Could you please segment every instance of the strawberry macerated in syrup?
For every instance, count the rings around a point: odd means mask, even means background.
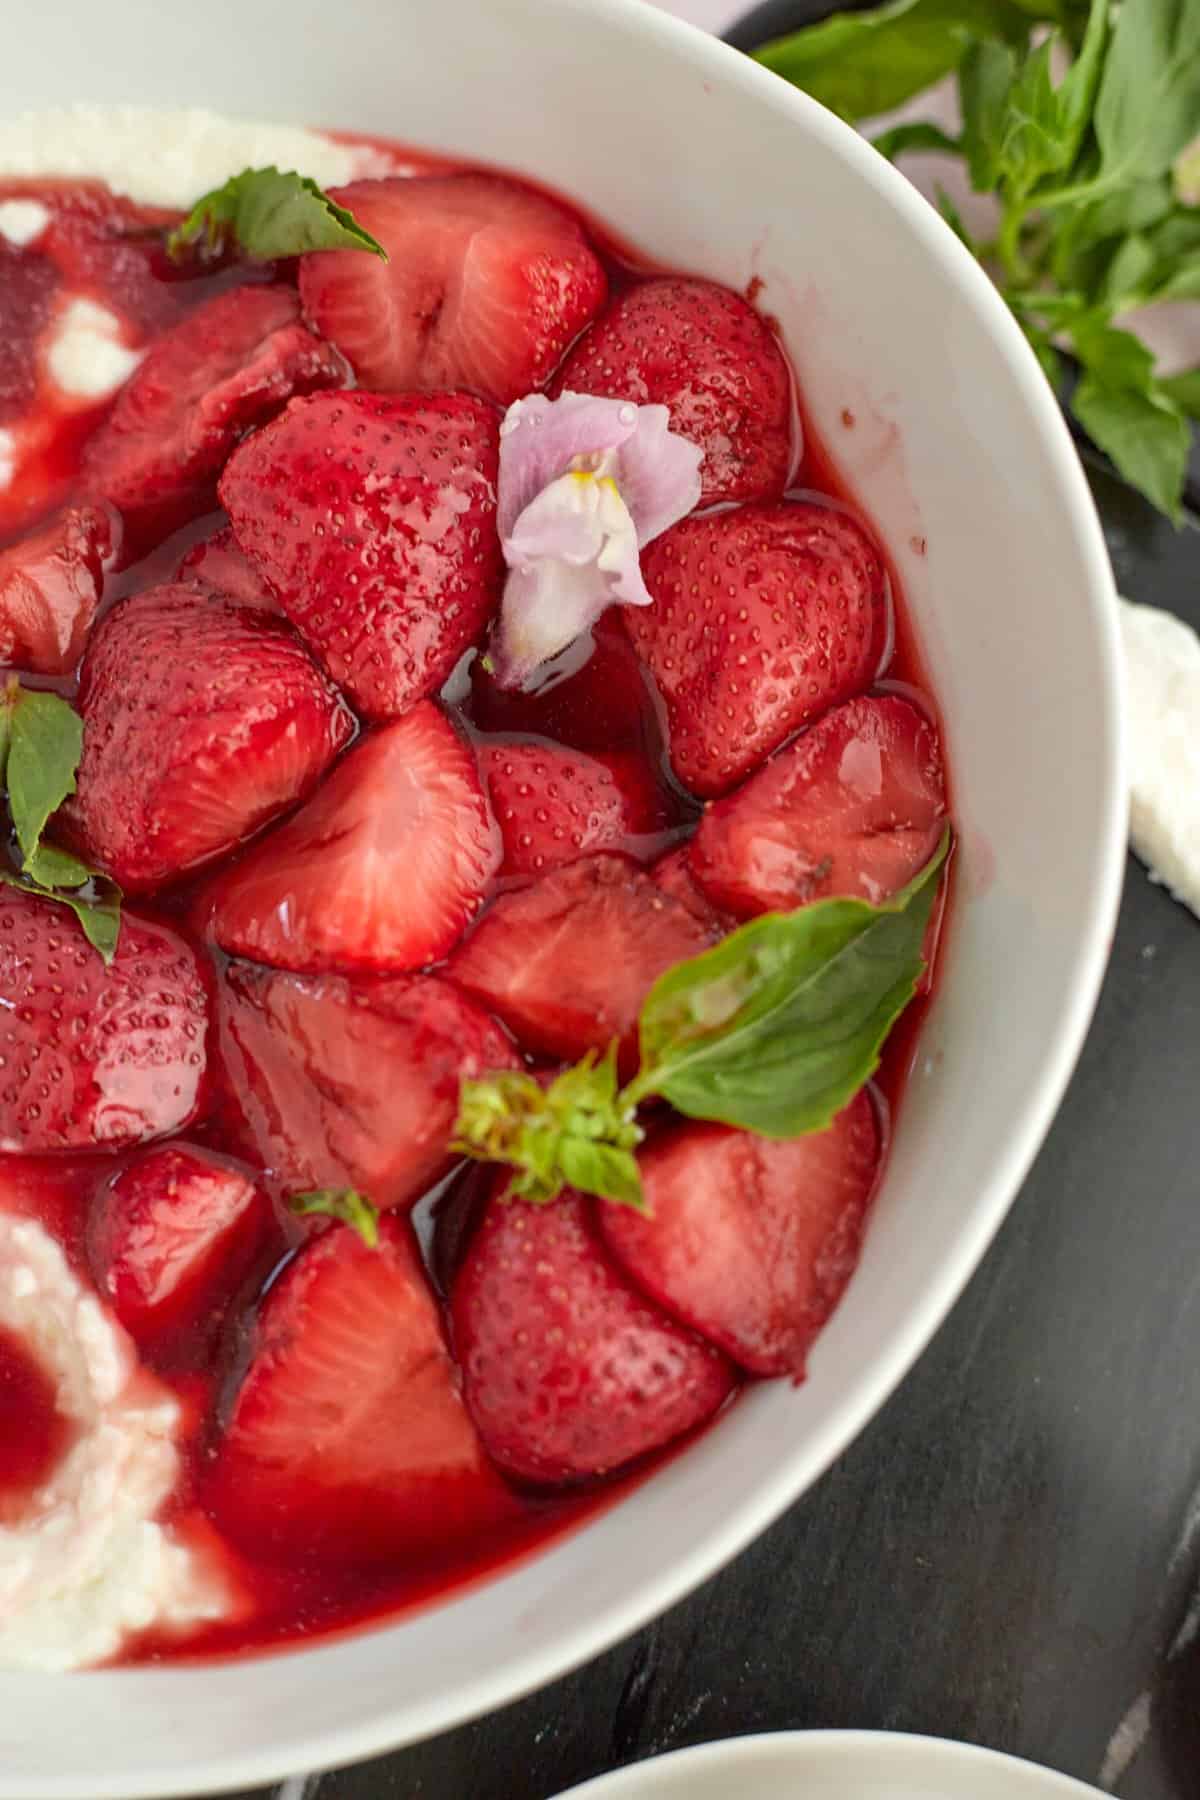
[[[378,729],[357,744],[303,808],[216,879],[208,897],[208,932],[229,952],[300,972],[325,970],[404,971],[431,964],[451,950],[482,905],[501,858],[501,837],[486,800],[473,753],[434,701],[420,701],[405,717]]]
[[[466,389],[504,406],[543,384],[604,300],[607,286],[603,270],[574,216],[545,197],[510,180],[482,173],[364,180],[332,194],[387,250],[389,262],[365,255],[308,254],[300,262],[300,291],[307,318],[348,357],[362,385],[388,391]]]
[[[647,671],[635,653],[617,616],[621,609],[615,606],[548,668],[549,674],[533,692],[500,689],[478,658],[472,663],[470,709],[472,721],[484,732],[533,733],[581,751],[638,751],[655,761],[662,755],[662,733]]]
[[[244,285],[205,302],[156,340],[136,372],[119,392],[111,410],[88,443],[83,460],[84,480],[126,514],[145,515],[144,529],[162,536],[183,518],[211,506],[216,479],[232,448],[245,433],[271,417],[291,396],[344,383],[345,367],[336,353],[301,324],[295,291],[280,285]]]
[[[346,1225],[336,1225],[306,1246],[269,1290],[250,1333],[248,1366],[237,1391],[204,1495],[222,1528],[256,1556],[356,1563],[426,1558],[433,1552],[516,1516],[516,1502],[488,1461],[460,1396],[458,1379],[411,1234],[404,1221],[384,1219],[374,1249]]]
[[[118,553],[121,537],[121,519],[110,506],[83,504],[66,508],[20,540],[0,550],[0,662],[48,675],[67,674],[76,667],[100,599],[106,566]]]
[[[491,805],[504,839],[503,875],[539,875],[595,850],[627,848],[630,839],[663,828],[665,799],[649,764],[632,752],[603,756],[574,752],[540,740],[491,738],[480,744],[479,758]]]
[[[632,641],[654,675],[667,707],[672,765],[685,786],[706,797],[722,793],[739,781],[793,733],[835,704],[866,688],[876,674],[886,641],[888,592],[882,559],[861,525],[829,504],[804,501],[751,506],[685,519],[648,545],[641,567],[654,604],[621,609]]]
[[[674,964],[708,949],[714,940],[713,932],[623,855],[596,852],[553,871],[526,888],[498,898],[448,966],[450,976],[507,1024],[527,1051],[574,1060],[590,1048],[605,1049],[614,1038],[625,1040],[627,1053],[642,1001],[655,980]]]
[[[37,344],[51,320],[59,280],[52,265],[34,251],[14,246],[0,235],[0,426],[8,426],[25,415],[34,399],[37,385]]]
[[[124,909],[115,958],[107,968],[66,906],[0,886],[0,1006],[6,1019],[0,1086],[0,1152],[29,1152],[120,1148],[165,1135],[189,1125],[201,1111],[206,1092],[209,979],[192,947],[173,930]]]
[[[224,526],[212,535],[193,545],[182,558],[172,578],[174,583],[183,583],[216,593],[239,604],[274,613],[281,611],[277,597],[240,549],[230,526]]]
[[[787,911],[821,898],[852,896],[878,904],[903,888],[932,857],[945,823],[946,797],[940,749],[934,725],[913,705],[897,695],[860,697],[835,708],[770,760],[740,788],[710,805],[689,848],[690,871],[712,901],[742,919],[767,911]]]
[[[873,1104],[864,1090],[825,1131],[780,1142],[722,1126],[685,1122],[666,1128],[638,1153],[648,1212],[605,1203],[598,1214],[605,1242],[640,1289],[754,1374],[803,1376],[809,1349],[838,1302],[857,1263],[866,1210],[874,1188],[880,1156],[880,1135]]]
[[[94,631],[82,665],[79,704],[85,727],[76,793],[64,813],[71,835],[127,890],[144,890],[184,874],[232,848],[284,808],[309,792],[352,733],[353,721],[331,685],[284,623],[187,586],[173,585],[141,592],[117,604]]]
[[[731,290],[704,280],[667,276],[638,282],[617,297],[575,347],[553,383],[553,392],[571,391],[668,406],[672,429],[703,449],[702,504],[763,499],[783,493],[792,465],[792,396],[789,370],[772,330],[750,304]]]
[[[495,1021],[447,982],[431,975],[355,979],[332,975],[298,977],[234,961],[224,972],[219,985],[219,1043],[234,1139],[247,1158],[267,1170],[284,1191],[349,1185],[361,1189],[380,1207],[409,1205],[448,1170],[461,1081],[518,1065],[513,1046]]]
[[[469,1409],[491,1456],[508,1472],[533,1482],[555,1484],[608,1474],[710,1418],[732,1391],[735,1376],[723,1355],[662,1313],[635,1288],[608,1253],[597,1231],[591,1202],[569,1190],[547,1207],[503,1200],[503,1176],[478,1228],[453,1286],[450,1315]]]
[[[495,518],[499,420],[491,406],[462,394],[388,396],[359,392],[299,400],[234,453],[219,485],[239,545],[279,597],[281,606],[361,712],[374,719],[394,718],[441,687],[461,657],[483,634],[499,599],[502,568]]]

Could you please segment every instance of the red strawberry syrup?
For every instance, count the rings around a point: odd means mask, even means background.
[[[534,1553],[614,1503],[661,1464],[661,1455],[619,1480],[563,1497],[526,1497],[517,1520],[482,1545],[383,1572],[296,1563],[285,1568],[228,1552],[238,1587],[248,1602],[235,1623],[212,1625],[182,1642],[151,1633],[127,1647],[123,1660],[201,1658],[285,1647],[395,1618],[480,1582]],[[586,643],[566,653],[538,693],[500,696],[467,664],[448,685],[442,699],[468,735],[527,733],[574,749],[637,752],[655,764],[662,793],[662,830],[629,843],[630,852],[646,863],[693,830],[701,807],[677,785],[667,763],[661,704],[613,620],[600,625],[594,663]],[[235,1297],[221,1325],[215,1357],[212,1324],[172,1343],[154,1371],[179,1394],[190,1429],[183,1446],[186,1473],[172,1508],[182,1528],[204,1503],[206,1478],[228,1394],[240,1368],[255,1300],[302,1239],[296,1222],[282,1213],[243,1296]],[[107,409],[63,396],[46,378],[34,378],[35,398],[21,418],[0,417],[0,424],[39,447],[19,481],[0,491],[0,548],[76,492],[81,448]],[[67,1444],[67,1427],[55,1410],[53,1387],[19,1342],[0,1330],[0,1523],[51,1469]],[[41,1217],[80,1269],[86,1269],[83,1226],[90,1197],[125,1159],[98,1154],[58,1171],[51,1160],[0,1159],[0,1206]],[[110,576],[103,604],[169,577],[190,544],[220,527],[224,518],[210,515],[191,523],[143,561]],[[893,1124],[917,1048],[928,997],[914,1003],[886,1046],[877,1087]],[[851,496],[798,401],[804,451],[796,486],[854,511],[869,509],[869,495]],[[903,684],[937,714],[893,565],[894,647],[882,679]],[[168,283],[173,317],[242,275],[233,269],[171,269],[147,250],[149,273]],[[616,289],[663,271],[592,221],[586,221]],[[188,913],[194,883],[136,906],[179,922]],[[447,1262],[462,1252],[462,1230],[435,1233],[431,1264],[444,1289]],[[186,1138],[228,1152],[220,1097],[207,1119]],[[443,172],[456,165],[392,144],[382,146],[410,172]],[[76,276],[61,284],[121,313],[121,294]],[[56,185],[0,182],[0,200],[17,192],[53,203]],[[153,335],[128,321],[125,340],[136,347]],[[291,264],[251,276],[293,279]],[[75,682],[30,681],[71,695]],[[131,244],[146,246],[145,230],[130,223]],[[461,1209],[468,1203],[451,1190],[443,1204]],[[37,245],[15,255],[36,257]]]

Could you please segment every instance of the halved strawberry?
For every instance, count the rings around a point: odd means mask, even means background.
[[[615,607],[540,673],[540,684],[534,691],[504,690],[495,683],[478,657],[472,665],[471,718],[484,732],[533,733],[582,751],[642,750],[654,762],[663,754],[663,739],[656,702],[646,672],[615,615],[622,609]]]
[[[751,771],[788,737],[832,706],[866,687],[875,675],[886,639],[888,590],[882,559],[862,526],[832,504],[804,501],[752,506],[684,519],[643,551],[642,567],[652,606],[620,609],[630,636],[658,683],[667,708],[672,764],[683,785],[706,797],[722,793]]]
[[[332,194],[387,249],[389,260],[315,253],[301,258],[300,289],[306,316],[350,360],[361,384],[389,391],[466,388],[504,406],[545,382],[572,341],[604,302],[607,284],[603,270],[575,217],[543,196],[508,179],[483,173],[359,181]]]
[[[605,1242],[640,1288],[677,1318],[694,1328],[753,1374],[803,1376],[810,1347],[837,1304],[858,1262],[864,1218],[875,1186],[881,1152],[879,1128],[873,1104],[863,1090],[825,1131],[780,1142],[720,1126],[685,1122],[666,1129],[638,1154],[648,1212],[605,1203],[598,1214]]]
[[[92,636],[82,665],[79,703],[85,727],[76,793],[64,814],[74,839],[126,889],[144,889],[183,874],[230,849],[311,789],[353,731],[353,721],[330,684],[285,624],[184,585],[170,585],[132,595],[107,614]]]
[[[205,1497],[222,1528],[255,1555],[359,1563],[422,1558],[515,1516],[518,1505],[488,1461],[460,1396],[457,1376],[409,1228],[399,1220],[383,1220],[374,1249],[346,1225],[337,1225],[306,1246],[269,1290],[251,1334],[248,1366],[232,1405]]]
[[[665,821],[665,799],[649,765],[633,754],[589,755],[536,739],[489,738],[479,748],[480,767],[504,842],[503,875],[541,874],[595,850],[628,848],[629,839],[661,829]]]
[[[210,893],[209,931],[227,951],[300,972],[330,969],[393,971],[420,968],[447,954],[482,905],[501,857],[500,835],[490,813],[472,752],[434,702],[422,700],[405,717],[365,738],[343,761],[308,804],[217,879]]]
[[[495,522],[499,419],[491,408],[460,393],[389,398],[360,392],[299,400],[233,455],[219,487],[239,544],[281,600],[283,609],[361,711],[375,719],[396,717],[443,684],[464,652],[482,636],[499,599],[502,565]]]
[[[637,282],[615,298],[573,350],[552,385],[555,392],[572,391],[668,406],[672,428],[704,450],[702,502],[759,500],[782,493],[792,465],[792,397],[790,373],[778,343],[767,322],[739,294],[706,280],[666,276]]]
[[[204,1323],[210,1336],[230,1298],[249,1272],[271,1225],[271,1213],[265,1196],[243,1170],[211,1153],[187,1145],[173,1144],[150,1150],[115,1175],[95,1197],[88,1224],[88,1256],[101,1293],[139,1344],[159,1345],[165,1336]]]
[[[69,507],[20,540],[0,550],[0,662],[50,675],[67,674],[78,662],[101,595],[105,569],[118,553],[121,535],[120,517],[107,505],[84,505]]]
[[[229,290],[206,302],[157,339],[84,450],[83,478],[125,514],[147,512],[146,529],[161,535],[181,517],[211,505],[216,476],[238,439],[278,411],[292,395],[342,384],[346,372],[339,355],[300,324],[298,299],[293,289],[276,285],[248,285]]]
[[[13,246],[0,236],[0,425],[7,425],[25,415],[33,403],[37,389],[37,342],[50,320],[59,283],[53,264],[35,251]]]
[[[716,937],[726,934],[737,923],[731,916],[719,910],[697,881],[692,871],[690,859],[690,845],[686,843],[669,851],[648,867],[647,873],[660,889],[684,906],[689,913]]]
[[[817,899],[851,895],[877,904],[902,888],[932,856],[946,819],[946,792],[936,728],[914,705],[896,695],[862,697],[836,708],[774,757],[737,791],[710,805],[690,846],[690,870],[714,903],[743,919],[768,911],[787,911]]]
[[[562,1483],[606,1475],[700,1424],[722,1406],[736,1383],[725,1357],[649,1303],[612,1259],[598,1234],[592,1203],[569,1190],[547,1207],[500,1199],[503,1178],[471,1242],[453,1288],[450,1312],[468,1407],[490,1455],[511,1474],[539,1483]]]
[[[172,579],[175,583],[185,583],[217,593],[242,605],[273,613],[282,611],[277,597],[239,548],[231,526],[226,525],[211,536],[194,544],[182,558]]]
[[[0,887],[0,1010],[6,1020],[0,1081],[0,1151],[32,1152],[121,1147],[179,1130],[198,1117],[205,1097],[209,980],[191,946],[173,930],[124,910],[115,958],[107,968],[68,908],[8,887]]]
[[[530,887],[499,897],[449,965],[449,975],[502,1019],[528,1051],[574,1060],[590,1047],[605,1048],[613,1038],[628,1039],[648,988],[668,967],[711,946],[713,933],[624,856],[600,852],[548,873]]]
[[[234,1118],[233,1131],[248,1157],[271,1173],[282,1190],[354,1186],[381,1208],[412,1203],[447,1170],[462,1080],[518,1064],[512,1044],[494,1021],[442,979],[424,976],[349,980],[340,976],[301,977],[232,962],[219,987],[220,1051]]]

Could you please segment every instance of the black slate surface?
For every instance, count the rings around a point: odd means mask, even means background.
[[[1082,1061],[1048,1141],[991,1252],[939,1335],[889,1404],[821,1483],[739,1559],[658,1622],[576,1674],[491,1717],[384,1759],[272,1791],[287,1800],[543,1800],[593,1775],[671,1749],[736,1733],[789,1728],[850,1727],[924,1732],[970,1740],[1048,1764],[1132,1800],[1194,1800],[1200,1790],[1200,924],[1131,862],[1108,974]],[[1091,457],[1089,469],[1122,592],[1172,610],[1200,629],[1200,531],[1194,517],[1179,534]],[[767,0],[732,37],[745,47],[817,10],[793,0]]]

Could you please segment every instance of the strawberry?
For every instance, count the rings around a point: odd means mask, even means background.
[[[337,968],[385,971],[414,969],[436,961],[451,949],[482,904],[501,857],[500,837],[486,802],[473,753],[434,702],[422,701],[400,720],[373,733],[349,754],[305,807],[217,879],[210,895],[210,932],[226,951],[301,972]]]
[[[541,684],[533,692],[501,689],[489,676],[480,657],[472,664],[470,706],[472,720],[482,731],[534,733],[582,751],[642,750],[655,762],[661,757],[663,741],[656,703],[648,678],[613,609],[572,645],[541,672]]]
[[[490,739],[484,740],[479,751],[480,765],[504,843],[503,875],[539,875],[595,850],[628,848],[630,839],[662,828],[664,800],[649,766],[634,754],[588,755],[535,739]]]
[[[239,548],[231,527],[226,525],[211,536],[200,540],[189,549],[179,563],[171,581],[196,586],[221,595],[242,605],[273,613],[282,611],[277,598]]]
[[[510,180],[484,174],[362,180],[332,194],[387,249],[389,260],[313,253],[300,259],[300,291],[307,318],[350,360],[361,385],[390,391],[468,389],[503,406],[543,384],[606,297],[606,276],[574,216],[547,198]]]
[[[708,897],[741,919],[772,910],[785,911],[830,896],[857,896],[877,904],[902,888],[933,855],[946,818],[946,797],[940,748],[934,725],[912,704],[896,695],[861,697],[832,710],[731,794],[710,805],[690,847],[690,869]]]
[[[449,974],[466,990],[504,1020],[528,1051],[573,1060],[590,1047],[605,1048],[613,1038],[630,1039],[644,995],[666,968],[711,946],[714,934],[623,855],[592,854],[544,876],[532,886],[499,897],[449,965]]]
[[[30,248],[69,292],[82,294],[117,314],[138,342],[176,323],[188,301],[188,287],[165,252],[162,227],[175,219],[171,212],[138,206],[99,182],[73,180],[58,182],[5,181],[0,187],[0,200],[33,199],[49,213],[48,223]]]
[[[53,265],[35,251],[16,247],[0,236],[0,425],[7,425],[23,417],[32,406],[37,392],[37,342],[51,320],[58,281]]]
[[[311,789],[352,732],[353,722],[331,686],[284,624],[182,585],[145,590],[118,603],[95,630],[83,661],[79,699],[85,729],[76,795],[65,811],[72,837],[127,890],[145,889],[185,873],[230,849]]]
[[[605,1203],[599,1210],[600,1226],[608,1248],[646,1294],[754,1374],[803,1376],[810,1346],[836,1306],[857,1263],[864,1219],[875,1185],[881,1153],[879,1129],[873,1105],[864,1091],[822,1132],[780,1142],[720,1126],[685,1122],[666,1129],[638,1154],[648,1212]]]
[[[468,1406],[489,1453],[505,1471],[536,1483],[562,1483],[608,1474],[700,1424],[721,1406],[734,1388],[734,1374],[724,1356],[666,1316],[640,1294],[608,1254],[597,1231],[592,1204],[570,1190],[544,1208],[500,1198],[502,1180],[476,1231],[453,1287],[450,1317]]]
[[[106,967],[68,908],[7,887],[0,890],[0,1005],[7,1019],[0,1076],[0,1151],[28,1153],[127,1146],[182,1129],[200,1114],[205,1092],[209,983],[193,950],[179,934],[125,910],[114,960]]]
[[[495,521],[499,421],[491,408],[464,395],[383,397],[360,392],[299,400],[234,453],[219,488],[240,546],[280,599],[283,609],[361,711],[375,719],[396,717],[441,686],[465,651],[481,637],[498,602],[502,571]]]
[[[235,1114],[234,1131],[248,1157],[272,1173],[283,1190],[354,1185],[382,1207],[412,1203],[448,1169],[461,1080],[517,1065],[513,1047],[497,1024],[445,981],[427,976],[388,978],[299,977],[232,962],[226,970],[219,989],[221,1055]]]
[[[716,938],[732,929],[736,921],[718,909],[697,881],[692,871],[689,844],[684,844],[667,852],[648,868],[647,873],[661,891],[677,901]]]
[[[145,535],[163,535],[183,518],[209,508],[217,475],[238,438],[276,413],[292,395],[341,384],[346,371],[338,355],[301,325],[295,291],[283,286],[248,285],[228,290],[206,302],[157,339],[84,450],[83,478],[125,513],[145,514],[138,524]]]
[[[861,526],[843,511],[823,502],[807,501],[747,507],[683,520],[645,549],[641,567],[654,604],[621,610],[632,640],[654,676],[666,703],[672,764],[683,784],[704,797],[719,794],[735,784],[793,733],[835,704],[866,687],[876,673],[885,643],[889,597],[882,558]]]
[[[66,509],[14,544],[0,551],[0,664],[16,665],[42,674],[61,675],[75,669],[101,596],[105,569],[118,553],[121,533],[120,517],[109,507],[84,504]]]
[[[175,1144],[151,1149],[107,1182],[95,1199],[88,1224],[88,1257],[101,1294],[139,1344],[158,1345],[165,1336],[203,1323],[210,1331],[234,1292],[248,1274],[272,1222],[267,1200],[246,1174],[228,1162],[191,1146]]]
[[[733,291],[704,280],[667,276],[637,282],[618,296],[574,348],[553,383],[553,392],[573,391],[668,406],[672,429],[703,448],[702,503],[754,500],[782,494],[792,468],[792,392],[790,372],[772,329],[753,307]]]
[[[430,1554],[517,1516],[517,1503],[489,1463],[461,1399],[458,1380],[410,1231],[402,1221],[383,1220],[373,1249],[346,1225],[336,1225],[306,1246],[270,1288],[250,1335],[249,1360],[220,1441],[206,1497],[221,1527],[256,1556],[361,1563],[412,1558],[427,1566]]]

